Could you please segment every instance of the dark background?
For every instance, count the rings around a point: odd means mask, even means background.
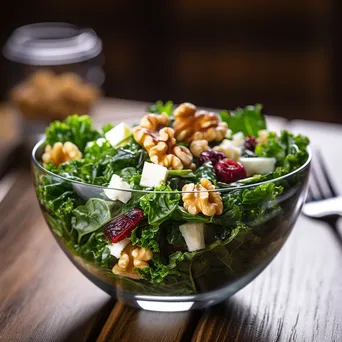
[[[103,41],[104,46],[106,81],[104,87],[106,95],[121,98],[150,101],[171,99],[178,102],[187,100],[203,106],[223,108],[233,108],[241,104],[264,103],[266,113],[285,117],[338,122],[342,122],[340,91],[341,87],[340,0],[291,0],[278,2],[273,0],[234,0],[230,1],[208,0],[138,1],[91,0],[16,1],[2,1],[3,9],[0,13],[0,46],[4,44],[7,38],[16,27],[29,23],[47,21],[62,21],[93,28]],[[8,79],[1,75],[0,97],[5,99]],[[6,62],[1,58],[1,74],[5,76]]]

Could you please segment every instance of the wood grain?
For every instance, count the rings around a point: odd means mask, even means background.
[[[24,171],[19,174],[16,182],[0,205],[0,341],[33,341],[37,342],[56,341],[82,341],[95,339],[113,304],[112,299],[89,281],[73,266],[58,246],[43,219],[32,186],[30,172]]]
[[[102,330],[97,342],[120,341],[124,342],[135,341],[147,342],[154,341],[167,342],[188,341],[191,337],[194,328],[199,317],[199,312],[166,313],[145,311],[125,306],[121,303],[117,303]]]

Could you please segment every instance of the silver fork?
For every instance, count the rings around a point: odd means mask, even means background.
[[[324,162],[321,154],[319,150],[316,150],[313,156],[308,193],[306,204],[303,206],[302,213],[308,217],[325,222],[327,224],[331,227],[333,232],[342,244],[342,237],[339,233],[337,226],[338,221],[342,214],[342,196],[338,195]]]

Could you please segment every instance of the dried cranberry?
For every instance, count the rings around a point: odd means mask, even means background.
[[[226,158],[227,159],[220,160],[214,167],[215,173],[218,181],[220,181],[226,183],[230,183],[246,177],[246,172],[244,166],[230,159]]]
[[[246,149],[251,151],[254,152],[255,148],[257,144],[257,143],[256,139],[252,136],[248,136],[245,140],[245,141],[244,145]]]
[[[214,150],[209,150],[201,153],[200,158],[200,163],[201,165],[205,163],[206,162],[211,161],[214,166],[218,161],[223,159],[226,158],[225,154],[222,152]]]
[[[107,239],[108,240],[113,243],[119,242],[129,236],[132,230],[140,223],[143,218],[143,214],[142,210],[138,209],[132,209],[125,214],[121,216],[115,218],[107,224],[104,228],[104,234]]]

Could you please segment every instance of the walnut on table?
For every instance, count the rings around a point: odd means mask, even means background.
[[[192,183],[184,185],[182,189],[183,192],[182,197],[184,203],[184,207],[190,214],[195,215],[201,212],[206,216],[221,215],[223,211],[223,206],[222,199],[219,193],[214,191],[207,191],[210,190],[214,190],[215,187],[208,179],[202,178],[199,184],[194,184]]]
[[[190,103],[183,103],[174,110],[174,115],[175,121],[173,127],[175,131],[175,138],[179,141],[189,143],[196,140],[206,140],[209,142],[216,141],[218,142],[224,139],[228,128],[226,123],[222,122],[216,114],[206,111],[197,111],[197,107]]]
[[[57,167],[61,164],[67,161],[74,160],[78,160],[82,159],[82,154],[76,145],[70,142],[60,143],[62,142],[58,142],[53,145],[54,146],[48,145],[45,148],[44,154],[42,155],[42,159],[45,167],[47,163],[51,162]]]
[[[149,266],[148,263],[153,257],[153,253],[150,249],[144,248],[137,248],[133,249],[132,243],[129,243],[122,252],[117,264],[115,264],[112,270],[114,274],[126,277],[133,279],[141,279],[141,275],[136,271],[135,272],[134,267],[139,268],[144,268]]]

